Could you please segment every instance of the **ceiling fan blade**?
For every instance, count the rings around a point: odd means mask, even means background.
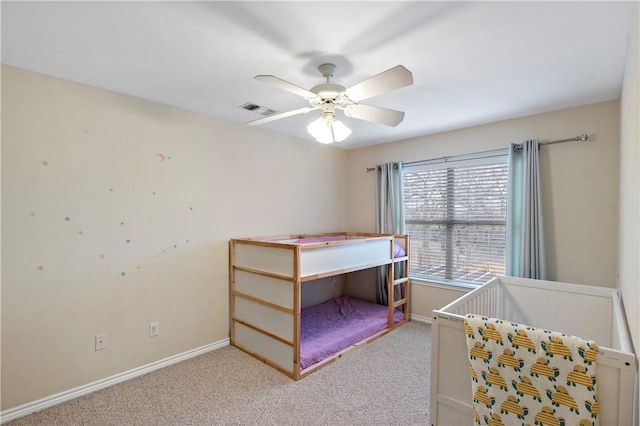
[[[272,75],[256,75],[254,79],[281,89],[285,90],[302,97],[306,99],[311,99],[316,97],[316,94],[308,90],[286,81]]]
[[[263,124],[280,119],[289,117],[300,114],[303,114],[313,110],[318,109],[318,108],[304,107],[298,109],[272,115],[259,119],[248,122],[246,124],[251,126]]]
[[[345,91],[346,95],[351,101],[356,102],[382,94],[400,88],[411,85],[413,81],[412,73],[400,64],[394,67],[363,81],[352,86]]]
[[[353,104],[345,107],[345,114],[346,116],[396,127],[403,120],[405,113],[403,112],[384,108],[373,106],[357,104]]]

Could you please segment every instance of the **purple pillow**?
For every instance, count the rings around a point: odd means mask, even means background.
[[[397,243],[394,243],[394,252],[393,254],[394,258],[402,257],[406,255],[406,251],[405,251],[404,247]]]

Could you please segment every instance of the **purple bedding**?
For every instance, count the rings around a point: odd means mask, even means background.
[[[286,242],[297,244],[302,244],[323,242],[340,241],[347,239],[345,236],[321,236],[317,237],[307,237],[289,240]],[[406,252],[404,248],[399,244],[394,242],[393,247],[394,252],[393,255],[394,258],[406,256]]]
[[[292,242],[298,244],[312,243],[323,242],[338,241],[342,241],[348,239],[344,236],[323,236],[319,237],[309,237],[301,238],[291,241]]]
[[[304,369],[386,328],[388,311],[387,307],[347,297],[341,297],[301,310],[301,324],[300,367]],[[394,323],[401,321],[404,317],[403,313],[397,310],[394,314]]]

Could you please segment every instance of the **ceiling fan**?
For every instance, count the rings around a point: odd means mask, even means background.
[[[286,81],[272,75],[259,75],[254,78],[262,82],[290,92],[304,98],[309,102],[310,106],[276,114],[248,122],[247,125],[258,125],[316,110],[323,110],[320,118],[312,122],[307,128],[309,132],[318,142],[325,143],[340,142],[350,135],[351,130],[341,122],[336,119],[335,109],[343,110],[346,116],[362,120],[393,126],[398,125],[404,119],[404,112],[374,106],[359,104],[358,102],[387,92],[411,85],[413,81],[412,73],[400,64],[347,88],[337,84],[330,83],[330,78],[335,74],[336,65],[329,63],[319,65],[318,70],[326,79],[326,83],[317,85],[308,90]]]

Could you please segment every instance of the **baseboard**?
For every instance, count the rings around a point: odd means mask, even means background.
[[[432,323],[432,318],[430,317],[426,317],[414,314],[410,314],[410,320],[414,321],[427,323],[430,324]]]
[[[143,375],[162,368],[203,354],[229,345],[229,338],[197,348],[121,373],[84,385],[65,391],[10,409],[0,412],[0,424],[16,419],[53,406],[108,387]]]

